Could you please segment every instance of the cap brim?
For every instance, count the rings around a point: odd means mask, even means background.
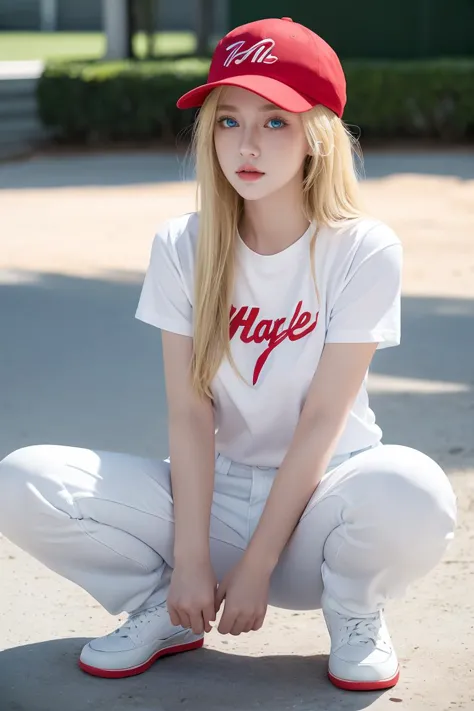
[[[230,77],[216,82],[207,83],[192,90],[181,96],[177,103],[177,107],[181,109],[187,109],[201,106],[211,91],[217,87],[226,86],[233,86],[248,90],[259,95],[263,98],[285,110],[296,113],[301,113],[309,110],[314,107],[317,103],[278,80],[269,77],[254,75],[243,75]]]

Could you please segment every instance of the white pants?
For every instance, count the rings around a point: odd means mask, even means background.
[[[0,462],[0,530],[14,543],[53,570],[84,588],[111,613],[130,612],[165,601],[173,565],[174,524],[169,462],[130,455],[63,446],[39,445],[17,450]],[[333,460],[307,506],[272,575],[269,604],[290,609],[319,609],[323,587],[342,611],[363,615],[383,607],[388,598],[403,594],[407,585],[428,572],[441,558],[453,534],[456,517],[456,499],[446,475],[431,458],[406,446],[382,445]],[[277,470],[236,464],[218,454],[210,529],[210,547],[213,566],[218,580],[239,560],[255,529]]]

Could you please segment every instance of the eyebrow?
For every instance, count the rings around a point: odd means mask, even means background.
[[[282,109],[274,104],[270,103],[264,105],[258,109],[259,111],[264,112],[272,110],[282,110]],[[218,106],[218,110],[237,111],[239,110],[238,107],[232,105],[224,104],[223,104]]]

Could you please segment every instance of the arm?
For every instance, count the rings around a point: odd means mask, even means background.
[[[175,516],[175,542],[174,547],[175,561],[177,565],[209,559],[209,529],[214,477],[215,460],[214,447],[214,416],[211,400],[198,400],[191,389],[190,378],[190,368],[192,353],[192,338],[162,330],[163,353],[169,424],[169,441],[171,464],[171,474]]]
[[[139,319],[161,329],[166,392],[168,404],[169,446],[171,465],[171,485],[174,507],[174,561],[170,562],[173,570],[167,595],[167,605],[171,623],[193,629],[195,635],[211,629],[210,621],[215,620],[215,593],[217,581],[211,564],[209,542],[210,517],[215,469],[213,408],[209,400],[198,400],[193,393],[190,380],[193,340],[192,280],[188,262],[189,251],[192,247],[193,226],[179,220],[166,222],[156,233],[136,315]]]
[[[327,343],[325,347],[290,446],[279,470],[258,525],[245,554],[248,564],[261,570],[263,566],[270,575],[281,553],[326,469],[338,439],[342,432],[353,402],[360,388],[378,343]]]

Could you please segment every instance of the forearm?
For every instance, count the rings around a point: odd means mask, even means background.
[[[277,474],[258,525],[247,549],[246,558],[260,568],[264,566],[270,574],[276,565],[281,553],[298,522],[308,502],[325,472],[335,447],[342,426],[322,420],[301,418],[288,451]]]
[[[172,489],[173,493],[175,522],[175,538],[174,547],[175,563],[209,557],[209,538],[210,516],[213,492],[215,461],[214,420],[211,404],[207,410],[196,413],[180,413],[170,417],[169,432]]]

